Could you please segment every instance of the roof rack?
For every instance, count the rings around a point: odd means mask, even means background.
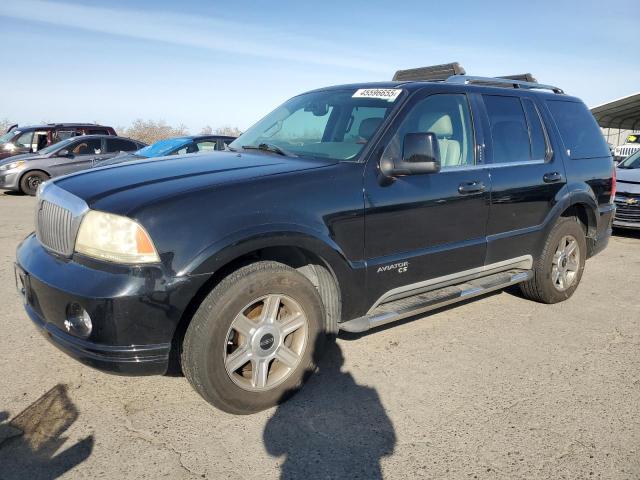
[[[392,81],[444,81],[454,75],[465,75],[465,69],[457,62],[445,64],[396,71],[393,77]]]
[[[464,68],[457,61],[452,63],[402,70],[397,70],[393,77],[392,81],[440,81],[449,83],[466,84],[474,83],[489,86],[496,86],[500,87],[507,86],[514,88],[539,89],[550,90],[561,95],[565,92],[558,87],[549,85],[539,84],[535,78],[531,73],[526,73],[506,76],[492,77],[467,76]]]
[[[504,86],[508,85],[513,88],[538,89],[550,90],[558,94],[562,94],[565,92],[558,87],[526,81],[495,77],[485,77],[461,75],[453,75],[445,80],[446,83],[461,84],[472,84],[472,83],[490,86]]]
[[[517,80],[535,83],[538,83],[537,80],[531,73],[523,73],[525,74],[520,74],[501,76],[503,75],[496,77],[499,78]]]

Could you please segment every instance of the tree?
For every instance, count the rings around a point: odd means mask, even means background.
[[[202,135],[212,135],[213,133],[213,128],[209,125],[207,125],[203,127],[200,133]]]
[[[189,135],[187,128],[184,124],[180,124],[176,127],[170,126],[163,120],[155,121],[150,119],[148,120],[138,119],[133,122],[131,126],[127,128],[122,127],[118,128],[119,135],[124,136],[150,144],[154,143],[160,140],[173,137]]]
[[[9,121],[9,119],[5,118],[4,119],[0,119],[0,134],[4,134],[8,129],[10,127],[15,124],[14,123],[14,122]]]
[[[238,128],[227,125],[225,126],[219,127],[215,129],[215,134],[220,135],[236,137],[240,136],[243,132]]]

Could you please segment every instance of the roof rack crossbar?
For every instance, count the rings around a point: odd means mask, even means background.
[[[485,77],[461,75],[454,75],[447,78],[445,82],[448,83],[465,84],[476,83],[488,85],[494,85],[499,86],[504,85],[508,85],[514,88],[539,89],[550,90],[558,94],[562,94],[565,92],[558,87],[531,82],[510,79],[491,77]]]

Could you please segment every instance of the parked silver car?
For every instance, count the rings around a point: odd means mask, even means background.
[[[0,161],[0,189],[18,191],[30,195],[35,195],[40,184],[50,178],[90,168],[97,162],[107,160],[123,151],[127,152],[136,151],[146,144],[128,138],[105,135],[84,135],[80,137],[72,137],[42,149],[35,153],[16,155]]]
[[[617,206],[615,217],[613,224],[614,227],[630,229],[640,229],[640,149],[619,164],[616,169],[617,183],[617,192],[615,198],[616,208]]]

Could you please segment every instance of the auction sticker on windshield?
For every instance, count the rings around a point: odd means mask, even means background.
[[[359,89],[351,96],[354,98],[374,98],[383,99],[387,100],[391,102],[395,101],[400,94],[402,90],[400,89],[391,89],[371,88],[369,89]]]

